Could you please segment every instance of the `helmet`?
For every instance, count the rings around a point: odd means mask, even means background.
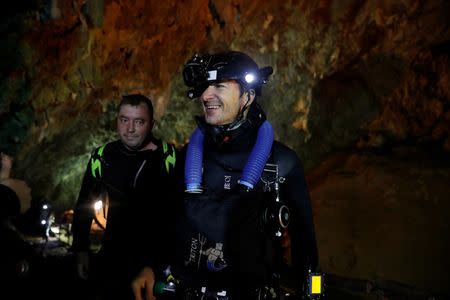
[[[235,51],[230,51],[211,55],[207,54],[202,56],[195,54],[185,65],[183,71],[183,76],[184,82],[187,87],[191,88],[188,92],[187,96],[191,99],[199,97],[212,81],[237,80],[245,90],[254,89],[258,96],[261,92],[261,86],[267,82],[269,77],[273,72],[272,67],[265,67],[260,69],[254,60],[244,53]]]

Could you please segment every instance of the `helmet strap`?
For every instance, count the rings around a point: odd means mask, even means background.
[[[253,89],[249,89],[244,92],[245,93],[247,93],[247,99],[245,103],[240,110],[237,115],[235,120],[231,123],[229,125],[227,129],[228,130],[233,130],[237,128],[242,125],[243,122],[245,122],[245,114],[249,107],[251,103],[251,96],[253,96],[254,98],[255,92]]]

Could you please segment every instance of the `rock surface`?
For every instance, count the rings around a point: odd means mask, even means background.
[[[429,233],[433,227],[436,234],[449,233],[443,220],[449,188],[444,184],[448,174],[450,143],[450,5],[448,1],[402,0],[289,1],[261,0],[117,1],[47,0],[43,1],[15,1],[2,10],[0,62],[0,148],[16,157],[15,177],[27,180],[36,198],[48,198],[60,212],[74,205],[90,150],[115,137],[114,108],[122,94],[139,92],[153,98],[157,122],[154,134],[181,145],[186,142],[195,125],[192,116],[198,112],[198,105],[186,101],[181,75],[182,64],[196,52],[216,51],[228,48],[248,52],[261,66],[272,65],[275,71],[260,100],[275,128],[276,137],[295,149],[303,161],[310,178],[319,178],[313,190],[313,198],[318,215],[318,232],[323,266],[327,271],[364,277],[378,276],[410,283],[422,287],[444,288],[449,276],[432,279],[429,272],[435,267],[439,274],[448,269],[446,238],[437,239]],[[410,152],[391,154],[398,147],[438,149],[437,163],[423,167],[422,159],[408,160]],[[344,153],[345,160],[336,165],[336,153]],[[383,244],[382,240],[396,245],[394,250]],[[338,232],[336,237],[328,234],[332,228]],[[352,155],[363,151],[367,156]],[[417,263],[408,265],[407,258]],[[438,260],[447,261],[439,266]]]

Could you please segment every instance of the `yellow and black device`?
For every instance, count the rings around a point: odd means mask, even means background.
[[[310,271],[308,275],[307,292],[309,299],[319,299],[323,296],[325,284],[324,283],[324,278],[323,274],[315,272]]]

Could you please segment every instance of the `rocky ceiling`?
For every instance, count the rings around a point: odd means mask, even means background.
[[[271,65],[276,72],[260,100],[275,128],[277,137],[295,149],[302,159],[306,168],[316,215],[322,266],[325,271],[362,278],[380,278],[402,282],[426,289],[446,290],[450,286],[449,257],[439,262],[433,256],[448,256],[450,230],[446,223],[449,217],[448,197],[450,137],[450,4],[445,0],[339,0],[298,1],[192,0],[165,1],[125,0],[83,1],[36,0],[13,2],[3,9],[1,22],[0,141],[2,150],[15,156],[15,175],[26,179],[32,188],[34,197],[46,197],[61,211],[74,205],[89,152],[95,147],[114,137],[114,108],[122,94],[140,92],[153,98],[157,118],[156,135],[182,146],[194,127],[192,116],[198,112],[197,104],[186,101],[180,73],[183,63],[196,52],[232,49],[247,52],[261,65]],[[411,260],[424,262],[415,267],[410,265]],[[430,272],[437,272],[439,279],[429,277]]]

